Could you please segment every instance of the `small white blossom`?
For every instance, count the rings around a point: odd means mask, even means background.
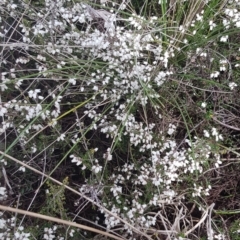
[[[0,116],[2,117],[8,112],[7,109],[8,108],[3,107],[0,103]]]
[[[76,163],[77,167],[78,166],[82,164],[82,159],[79,157],[74,156],[76,155],[70,155],[70,158],[72,158],[71,162],[74,163]]]
[[[35,99],[37,98],[38,93],[42,92],[41,91],[40,89],[36,89],[34,90],[30,90],[28,93],[29,97]]]
[[[217,161],[216,161],[214,165],[215,165],[216,168],[220,167],[218,166],[222,164],[222,162],[220,158],[220,154],[214,154],[214,156],[215,156]]]
[[[234,82],[230,82],[229,85],[229,87],[232,91],[236,86],[237,88],[237,84]]]
[[[222,36],[220,39],[220,42],[227,42],[228,38],[227,34],[226,36]]]
[[[52,227],[54,228],[44,228],[44,234],[43,239],[48,240],[54,240],[55,238],[55,236],[56,226]]]
[[[111,193],[112,191],[115,198],[116,197],[120,194],[122,193],[122,187],[120,186],[114,186],[110,189]]]
[[[226,69],[227,63],[228,62],[224,59],[223,59],[221,60],[220,61],[220,71],[226,71],[227,67]]]
[[[214,234],[214,240],[226,240],[227,239],[224,234],[216,234],[218,235]]]
[[[6,193],[6,188],[4,187],[0,187],[0,195],[4,196]]]
[[[222,135],[218,133],[217,129],[213,127],[212,130],[212,136],[215,136],[215,139],[216,141],[223,140],[223,139]]]
[[[220,72],[216,71],[212,73],[211,72],[210,78],[218,78],[218,77],[220,74]]]
[[[205,137],[209,138],[210,137],[210,133],[206,130],[203,131]]]
[[[93,88],[94,91],[98,91],[98,86],[96,84]]]
[[[25,172],[26,170],[27,169],[23,166],[22,165],[19,169],[19,171]]]
[[[176,128],[176,126],[172,124],[169,124],[169,128],[167,133],[170,135],[171,135],[175,132]]]
[[[71,78],[67,81],[73,85],[76,85],[76,79],[72,78]]]
[[[209,21],[210,31],[214,30],[212,29],[215,28],[217,25],[212,21],[214,20],[211,20]]]
[[[7,226],[7,221],[5,219],[1,218],[0,221],[0,229],[5,229]]]
[[[102,170],[102,166],[101,166],[97,164],[92,166],[92,171],[97,174],[98,173]]]
[[[201,105],[202,108],[206,108],[207,104],[206,102],[202,102]]]
[[[57,139],[58,143],[59,141],[63,141],[65,139],[66,135],[65,134],[61,134]]]
[[[75,232],[74,228],[73,230],[72,228],[69,233],[70,237],[74,237],[73,236]]]

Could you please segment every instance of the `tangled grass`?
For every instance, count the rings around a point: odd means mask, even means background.
[[[240,0],[216,0],[106,1],[51,0],[31,1],[0,0],[1,75],[0,90],[1,143],[0,148],[2,171],[0,193],[1,208],[0,231],[1,239],[100,239],[164,239],[168,240],[193,239],[239,239],[239,220],[239,132],[240,128],[239,113],[239,50]]]

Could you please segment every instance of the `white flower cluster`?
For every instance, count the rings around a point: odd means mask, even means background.
[[[210,230],[209,228],[207,239],[210,240],[210,239],[217,240],[227,240],[227,237],[222,233],[218,233],[211,228]]]
[[[211,129],[211,135],[216,138],[214,139],[217,141],[221,140],[222,142],[223,140],[223,136],[222,135],[218,133],[217,129],[214,127]],[[203,132],[205,137],[209,138],[210,136],[210,132],[208,130],[204,130]]]
[[[82,165],[83,165],[82,168],[82,170],[86,169],[86,166],[82,163],[82,159],[81,158],[76,156],[72,154],[71,156],[70,154],[70,158],[72,158],[71,162],[74,163],[76,163],[77,166]]]
[[[220,72],[218,71],[214,71],[214,72],[210,74],[210,78],[218,78],[218,77],[220,74]]]
[[[210,185],[206,187],[208,188],[204,189],[203,188],[202,186],[197,186],[194,182],[194,189],[192,195],[194,197],[199,196],[199,197],[204,195],[207,196],[209,195],[209,191],[211,190],[211,186]]]
[[[102,171],[102,167],[103,168],[99,163],[97,159],[95,159],[93,165],[91,169],[93,173],[97,174]]]
[[[229,88],[232,90],[235,90],[233,89],[237,87],[237,84],[234,82],[230,82],[229,84]]]
[[[30,238],[30,233],[27,233],[23,232],[24,228],[24,227],[21,226],[21,228],[20,226],[14,234],[14,239],[17,240],[29,240]]]
[[[226,8],[225,10],[225,14],[229,17],[228,18],[224,18],[224,22],[223,22],[226,28],[229,28],[230,26],[230,24],[234,24],[235,26],[239,28],[240,26],[240,12],[239,8]],[[239,4],[239,2],[238,1],[234,1],[237,3],[235,4]]]
[[[184,174],[194,174],[194,172],[202,173],[203,168],[203,164],[210,159],[211,148],[208,146],[203,146],[204,142],[201,140],[195,139],[195,141],[186,141],[190,147],[189,147],[188,151],[177,149],[177,145],[175,141],[164,139],[162,145],[157,144],[151,148],[151,157],[148,159],[138,159],[140,166],[138,169],[134,164],[125,164],[121,167],[118,168],[119,174],[113,173],[110,179],[115,183],[111,188],[114,198],[118,204],[125,202],[124,203],[125,208],[122,217],[136,225],[147,226],[152,226],[155,222],[142,217],[142,215],[149,207],[154,206],[160,207],[165,204],[171,204],[177,200],[178,195],[171,187],[174,182],[179,182],[184,181]],[[134,189],[131,194],[135,197],[131,201],[127,199],[123,200],[121,198],[123,190],[122,186],[123,186],[126,180],[130,180],[133,184]],[[193,184],[192,196],[196,197],[209,195],[209,191],[211,190],[211,186],[199,186]],[[142,191],[146,193],[147,189],[143,186],[156,186],[156,188],[151,190],[151,197],[148,202],[148,204],[140,204],[140,200],[143,195]],[[106,217],[106,223],[110,223],[109,227],[113,227],[114,223],[110,221],[107,214]],[[216,156],[216,164],[219,164],[219,156]],[[113,203],[109,202],[107,206],[111,207]],[[141,191],[137,189],[146,189]]]
[[[56,233],[55,233],[57,229],[57,228],[56,224],[55,226],[52,227],[54,228],[46,228],[48,227],[44,228],[44,234],[43,239],[48,240],[52,240],[56,238],[56,234],[55,236]]]
[[[7,219],[3,218],[3,214],[4,213],[0,212],[0,229],[3,230],[5,230],[0,232],[0,238],[2,239],[11,240],[9,239],[20,240],[30,240],[31,238],[31,234],[29,233],[25,233],[24,231],[24,227],[22,226],[16,228],[16,218],[14,217]]]
[[[87,145],[79,136],[82,131],[80,124],[87,118],[91,122],[88,129],[100,131],[113,144],[103,153],[103,158],[108,163],[104,166],[100,158],[89,159],[89,165],[85,164],[83,159],[76,154],[70,154],[71,162],[82,168],[90,170],[94,176],[99,176],[105,168],[110,168],[109,178],[106,180],[109,186],[109,194],[113,198],[105,204],[111,211],[136,226],[150,227],[156,223],[156,217],[147,214],[149,209],[173,203],[178,200],[178,192],[174,189],[174,185],[185,180],[186,175],[201,173],[205,162],[209,160],[212,147],[204,145],[201,139],[195,138],[185,140],[188,147],[180,148],[174,139],[174,135],[177,131],[177,125],[170,123],[166,129],[167,137],[158,129],[156,122],[160,121],[158,103],[161,96],[159,93],[174,73],[171,67],[171,60],[179,49],[174,46],[170,40],[167,48],[163,42],[162,29],[155,26],[159,20],[155,15],[150,18],[150,23],[146,26],[147,19],[133,14],[122,23],[125,27],[117,26],[118,12],[114,10],[110,12],[92,7],[83,3],[67,4],[65,0],[44,0],[46,8],[36,13],[35,8],[26,8],[25,14],[31,19],[20,24],[23,42],[31,48],[38,42],[43,42],[42,49],[35,48],[33,56],[19,57],[13,61],[14,67],[7,71],[1,72],[0,88],[3,93],[13,83],[16,91],[19,91],[19,96],[6,102],[0,104],[0,115],[3,119],[0,129],[0,133],[6,133],[7,129],[15,128],[23,147],[27,143],[28,137],[48,126],[57,131],[58,135],[54,142],[59,145],[64,142],[67,135],[75,146],[82,141]],[[68,133],[58,124],[56,119],[63,114],[66,108],[64,100],[72,101],[72,96],[77,98],[79,94],[88,101],[81,117],[77,117],[77,121],[70,128]],[[118,167],[111,169],[111,165],[118,161],[113,153],[114,149],[113,145],[119,143],[126,144],[133,155]],[[238,9],[227,8],[224,13],[229,17],[222,21],[226,29],[232,24],[240,28],[240,13]],[[36,59],[34,74],[24,78],[15,70],[23,65],[29,64]],[[198,197],[209,194],[211,186],[199,186],[194,183],[191,187],[193,197]],[[228,62],[222,58],[219,62],[219,68],[208,73],[211,79],[217,79],[222,71],[227,71]],[[8,1],[1,0],[0,4],[12,11],[13,16],[22,18],[12,0]],[[206,138],[212,137],[217,141],[224,140],[215,127],[203,132]],[[105,225],[110,229],[119,224],[119,220],[105,213]],[[44,228],[44,239],[54,239],[56,228]],[[201,48],[197,48],[195,54],[206,61],[209,56],[208,52]],[[198,13],[195,20],[188,24],[192,27],[203,21],[204,11]],[[82,186],[81,192],[98,196],[99,192],[89,187],[89,192]],[[31,154],[38,155],[38,146],[33,143],[30,147]],[[222,45],[231,38],[227,35],[223,35],[219,39]],[[181,34],[186,33],[188,27],[181,25],[178,30]],[[211,32],[217,26],[211,19],[208,24]],[[215,167],[221,164],[220,155],[215,155]],[[229,87],[232,91],[238,84],[229,81]],[[146,115],[150,105],[153,111],[151,118]],[[145,192],[149,192],[147,201],[143,200]],[[26,4],[22,0],[19,6],[25,9]],[[80,115],[78,109],[74,109],[76,116]],[[124,204],[125,208],[119,208],[117,204]],[[184,39],[183,44],[188,45],[188,40]],[[21,47],[22,51],[26,52],[27,47]],[[202,108],[206,108],[206,103],[202,102]],[[25,24],[32,19],[32,25]],[[198,34],[194,28],[192,35]],[[66,75],[65,69],[71,73]],[[46,84],[41,84],[42,78]],[[122,3],[121,8],[126,8]],[[108,1],[100,1],[104,4]]]

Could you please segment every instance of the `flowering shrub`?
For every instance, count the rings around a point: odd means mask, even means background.
[[[41,212],[55,205],[49,213],[57,214],[59,207],[64,213],[64,217],[73,220],[71,213],[78,209],[77,220],[81,222],[80,213],[84,213],[84,217],[87,221],[104,226],[107,231],[114,230],[127,239],[136,239],[140,231],[151,240],[158,229],[160,235],[165,234],[168,239],[180,239],[180,235],[191,235],[190,239],[196,239],[194,224],[187,215],[191,205],[197,205],[201,212],[207,211],[212,188],[209,172],[220,171],[224,156],[221,151],[225,148],[231,149],[229,134],[239,130],[238,122],[232,122],[240,104],[236,98],[239,84],[238,77],[237,48],[234,38],[239,37],[234,28],[239,27],[240,17],[239,1],[154,1],[148,7],[144,3],[140,10],[133,0],[133,6],[127,1],[74,2],[67,0],[30,2],[26,0],[19,2],[1,0],[1,67],[0,132],[4,139],[2,150],[5,154],[4,161],[7,172],[5,179],[12,177],[9,184],[15,193],[29,194],[33,200],[25,202],[20,198],[23,208]],[[88,205],[83,198],[78,200],[69,193],[69,199],[61,196],[66,193],[62,190],[56,191],[36,175],[29,170],[28,165],[57,179],[77,190],[97,205],[99,209],[91,215],[85,215],[84,211]],[[57,226],[43,228],[38,234],[44,239],[63,239],[65,235],[56,236]],[[204,227],[205,218],[200,225],[209,238],[213,240],[213,232],[211,223]],[[15,239],[28,239],[30,233],[23,233],[23,228],[14,232]],[[38,195],[48,206],[38,206]],[[24,165],[19,166],[13,159],[19,159]],[[52,202],[46,194],[54,197]],[[1,191],[5,196],[6,187]],[[75,236],[72,230],[70,237]],[[63,181],[69,177],[70,181]],[[65,212],[62,205],[66,205]]]

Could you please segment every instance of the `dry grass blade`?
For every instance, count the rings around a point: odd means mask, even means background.
[[[208,239],[211,240],[213,240],[213,233],[211,225],[211,220],[212,222],[211,217],[211,216],[214,205],[212,207],[210,206],[208,215],[207,224],[206,223],[207,229]]]
[[[182,211],[183,213],[183,208],[179,209],[181,210],[176,214],[175,220],[171,228],[172,231],[177,231],[175,232],[180,233],[181,231],[180,225],[180,221],[182,218],[182,214],[183,216]]]
[[[50,221],[70,226],[75,227],[93,232],[110,237],[113,239],[119,240],[123,240],[125,238],[121,238],[109,233],[90,227],[80,224],[73,222],[72,222],[57,218],[44,215],[32,212],[6,206],[0,205],[0,209],[4,211],[8,211],[17,213],[30,216],[33,217]]]
[[[185,237],[186,236],[188,235],[201,225],[209,215],[209,213],[210,215],[215,204],[213,202],[206,210],[201,220],[191,229],[185,233]]]
[[[217,119],[218,118],[212,117],[213,120],[218,123],[227,128],[232,129],[238,131],[240,131],[240,128],[235,127],[228,124],[222,122]]]
[[[3,165],[2,167],[2,171],[4,178],[5,182],[9,188],[10,190],[10,194],[13,194],[13,191],[8,179],[6,171]]]

